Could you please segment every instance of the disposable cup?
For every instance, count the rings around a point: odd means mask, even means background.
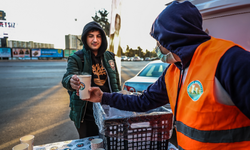
[[[80,99],[88,99],[90,98],[90,94],[89,91],[88,91],[91,86],[91,75],[78,75],[77,77],[79,78],[80,82],[80,86],[79,93]]]
[[[20,138],[21,143],[25,143],[29,144],[28,150],[33,150],[33,149],[34,135],[27,135]]]
[[[22,144],[19,144],[13,147],[12,150],[28,150],[29,144],[25,143],[20,143]]]
[[[91,140],[91,150],[97,150],[99,148],[103,148],[103,139],[99,138]]]

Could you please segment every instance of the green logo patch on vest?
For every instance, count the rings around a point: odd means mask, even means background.
[[[197,101],[201,96],[203,93],[203,87],[200,81],[196,80],[194,81],[193,81],[188,85],[187,90],[188,94],[193,101]]]

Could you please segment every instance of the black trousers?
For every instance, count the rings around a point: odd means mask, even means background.
[[[80,140],[82,138],[93,136],[97,136],[99,135],[99,131],[98,127],[95,123],[95,121],[92,121],[84,120],[83,123],[80,123],[80,128],[76,128],[78,132]]]

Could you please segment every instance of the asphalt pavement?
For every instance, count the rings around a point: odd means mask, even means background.
[[[20,143],[20,137],[30,134],[35,135],[34,145],[39,145],[43,144],[69,140],[78,139],[78,134],[73,123],[69,118],[69,96],[66,89],[63,88],[61,84],[61,80],[66,70],[67,60],[0,60],[0,130],[0,150],[7,150]],[[148,62],[147,61],[135,62],[131,62],[123,61],[121,68],[121,83],[137,74]],[[171,143],[176,144],[175,138]]]
[[[54,61],[52,60],[38,60],[34,61],[28,60],[0,60],[0,116],[0,150],[5,150],[12,149],[13,146],[18,144],[20,137],[30,134],[35,135],[34,145],[38,145],[68,140],[77,139],[78,135],[73,123],[69,118],[69,96],[66,90],[61,86],[61,80],[66,70],[67,60]],[[122,83],[136,74],[147,62],[122,62]]]
[[[66,67],[66,61],[41,62],[37,61],[0,61],[0,107],[1,105],[0,114],[0,149],[5,150],[10,149],[15,145],[19,143],[19,138],[25,135],[30,134],[36,135],[34,145],[78,138],[76,129],[75,129],[73,124],[68,118],[69,111],[68,107],[69,103],[69,98],[66,90],[61,85],[61,80]]]

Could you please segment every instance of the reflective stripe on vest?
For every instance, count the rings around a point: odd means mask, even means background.
[[[229,148],[229,149],[250,146],[250,120],[235,106],[230,106],[218,103],[216,100],[214,89],[215,81],[215,74],[218,62],[225,52],[230,48],[237,45],[234,42],[228,41],[211,37],[211,39],[201,44],[196,50],[190,63],[186,78],[181,87],[177,107],[176,114],[177,137],[178,143],[182,149],[211,149],[215,148],[222,149]],[[180,70],[175,65],[171,65],[168,69],[165,78],[166,86],[169,97],[170,104],[173,111],[174,112],[177,94],[178,83]]]
[[[239,128],[227,130],[209,131],[198,130],[194,128],[192,128],[182,123],[183,122],[176,121],[177,130],[187,136],[193,139],[201,142],[218,143],[224,143],[237,142],[246,141],[250,141],[250,126]],[[230,136],[233,135],[234,135],[234,137]]]

